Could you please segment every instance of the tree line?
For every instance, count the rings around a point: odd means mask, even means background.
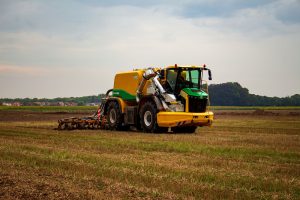
[[[94,103],[98,104],[101,102],[101,98],[102,98],[106,95],[104,94],[100,94],[96,95],[87,96],[79,97],[60,97],[51,99],[45,98],[14,98],[16,99],[8,98],[4,98],[0,99],[0,103],[8,103],[19,102],[23,105],[30,105],[30,104],[38,102],[43,103],[53,103],[57,102],[72,103],[70,102],[75,103],[79,106],[85,105],[90,103]]]
[[[280,97],[270,97],[250,94],[248,89],[242,87],[239,83],[235,82],[227,82],[229,83],[215,84],[209,85],[209,90],[211,105],[216,106],[300,106],[300,94],[296,94],[292,96],[288,97],[278,98]],[[46,102],[50,103],[57,102],[62,102],[66,103],[73,102],[79,105],[85,105],[90,103],[94,103],[98,104],[105,95],[103,94],[96,95],[79,97],[72,97],[56,98],[50,99],[44,98],[40,99],[36,98],[18,98],[14,99],[8,98],[4,98],[0,99],[0,103],[6,103],[19,102],[23,105],[28,105],[35,102]]]
[[[248,89],[242,87],[239,83],[235,82],[230,82],[226,83],[218,84],[213,84],[209,86],[209,90],[211,105],[216,106],[300,106],[300,95],[296,94],[289,97],[282,97],[284,98],[276,97],[271,97],[263,96],[252,94],[250,94]]]

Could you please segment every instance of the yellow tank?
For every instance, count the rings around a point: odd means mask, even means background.
[[[119,97],[126,101],[135,101],[136,99],[136,94],[138,87],[141,82],[143,78],[143,73],[146,71],[143,69],[134,70],[134,71],[118,73],[115,75],[113,91],[113,96],[115,97]],[[142,93],[145,95],[147,94],[151,85],[150,81],[147,81],[144,88]]]

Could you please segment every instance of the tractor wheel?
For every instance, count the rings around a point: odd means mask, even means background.
[[[122,114],[118,103],[113,101],[111,101],[108,106],[107,119],[109,127],[112,130],[121,130],[122,128]]]
[[[155,104],[151,101],[147,101],[141,106],[140,113],[140,125],[143,131],[146,132],[158,133],[164,131],[166,130],[164,129],[159,127],[157,123],[157,115],[158,111]]]

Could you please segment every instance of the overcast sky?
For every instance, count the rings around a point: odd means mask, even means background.
[[[210,83],[238,82],[243,86],[248,88],[251,93],[270,96],[290,96],[300,92],[300,0],[170,0],[154,0],[150,1],[130,0],[112,0],[108,1],[94,0],[76,0],[72,1],[64,0],[38,1],[30,0],[0,0],[0,98],[7,97],[64,97],[90,95],[104,93],[113,86],[114,73],[122,71],[127,71],[139,67],[166,66],[176,64],[208,65],[212,70],[214,80]]]

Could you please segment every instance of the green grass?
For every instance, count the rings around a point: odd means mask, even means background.
[[[0,192],[4,198],[26,198],[31,199],[45,197],[56,199],[60,198],[83,199],[206,199],[300,199],[300,118],[285,116],[259,117],[250,115],[248,116],[218,116],[212,128],[206,127],[199,128],[196,134],[147,134],[136,132],[123,132],[100,130],[57,131],[52,129],[58,124],[50,121],[38,122],[0,122],[0,184]]]

